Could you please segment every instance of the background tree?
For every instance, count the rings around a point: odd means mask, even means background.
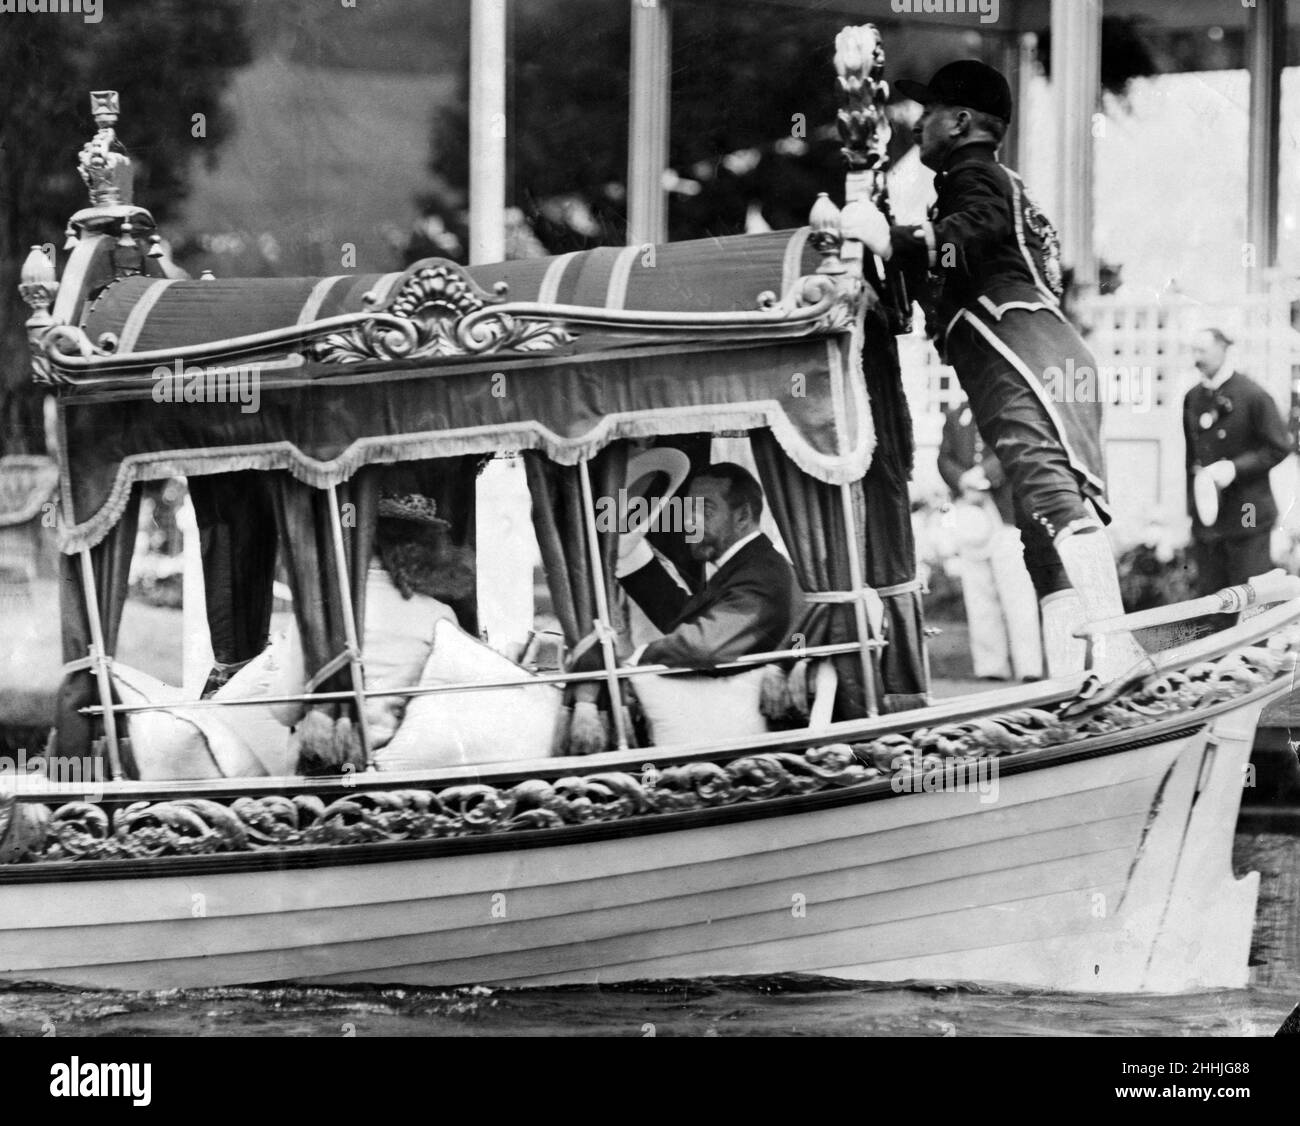
[[[834,122],[833,45],[843,16],[718,3],[675,6],[669,165],[678,172],[669,201],[670,238],[679,239],[743,232],[751,207],[760,207],[774,227],[802,223],[819,190],[843,190],[837,139],[825,128]],[[626,226],[629,7],[604,0],[537,0],[513,7],[510,148],[512,200],[551,253],[623,242]],[[435,219],[432,235],[417,233],[408,254],[446,253],[464,240],[468,139],[467,98],[436,113],[431,140],[431,169],[442,181],[459,187],[419,201]],[[442,227],[454,238],[439,242]]]
[[[761,222],[778,229],[802,225],[819,191],[841,199],[844,171],[833,126],[837,105],[833,68],[834,38],[845,22],[843,14],[714,0],[676,4],[673,8],[670,145],[669,238],[675,240],[738,233]],[[629,6],[601,0],[534,0],[512,7],[512,79],[509,141],[511,198],[550,253],[624,242],[626,226]],[[408,246],[408,260],[432,254],[460,258],[467,243],[465,207],[468,170],[467,82],[459,99],[436,113],[431,136],[431,171],[453,188],[418,200],[429,219]],[[1156,70],[1137,21],[1109,18],[1103,21],[1102,78],[1104,89],[1121,96],[1132,78]],[[971,53],[960,34],[916,46],[894,29],[884,29],[893,77]],[[890,147],[895,160],[911,147],[910,129],[900,115]],[[1045,30],[1041,35],[1046,63],[1050,44]],[[467,79],[467,55],[462,55],[461,74]]]
[[[121,93],[122,111],[119,133],[136,166],[135,202],[149,209],[161,224],[174,214],[188,191],[195,156],[212,163],[230,124],[219,103],[231,69],[249,60],[249,45],[238,0],[111,0],[100,23],[88,24],[74,14],[9,16],[0,37],[0,453],[43,451],[41,389],[31,383],[24,323],[29,311],[16,292],[21,265],[31,244],[63,246],[66,220],[89,201],[75,164],[77,151],[94,133],[87,94],[92,89],[116,89]],[[202,136],[196,136],[194,114],[202,114]]]

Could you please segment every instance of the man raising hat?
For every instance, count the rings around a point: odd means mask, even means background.
[[[1113,554],[1101,524],[1110,520],[1105,508],[1099,402],[1060,401],[1062,383],[1051,379],[1051,371],[1096,369],[1096,362],[1061,310],[1062,276],[1056,231],[1026,192],[1021,179],[998,161],[996,153],[1013,113],[1010,88],[1000,72],[976,60],[952,62],[939,70],[928,85],[900,80],[896,88],[925,107],[914,131],[923,163],[936,173],[937,200],[924,224],[890,226],[871,202],[857,201],[843,210],[844,233],[886,260],[895,258],[926,306],[928,329],[942,356],[955,368],[987,447],[998,457],[1012,483],[1015,521],[1021,531],[1026,562],[1042,607],[1045,652],[1051,676],[1081,669],[1084,647],[1072,635],[1081,623],[1123,614]],[[1101,639],[1093,655],[1093,667],[1105,678],[1121,675],[1145,655],[1128,634],[1121,632]]]

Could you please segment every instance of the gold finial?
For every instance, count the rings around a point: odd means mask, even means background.
[[[809,241],[824,259],[818,273],[844,273],[846,268],[839,256],[843,243],[841,212],[825,192],[819,194],[810,212],[809,219],[810,232]]]
[[[120,111],[119,97],[116,91],[92,91],[90,97],[92,114],[98,129],[96,136],[84,146],[79,155],[79,171],[88,188],[92,206],[98,207],[132,203],[133,187],[133,171],[131,161],[114,130]]]
[[[54,265],[43,246],[33,245],[21,269],[19,290],[23,299],[34,312],[27,322],[28,328],[43,328],[52,323],[50,310],[59,286]]]

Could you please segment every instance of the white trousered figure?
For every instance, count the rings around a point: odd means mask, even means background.
[[[1042,677],[1043,658],[1037,597],[1024,562],[1020,534],[1015,526],[1003,523],[992,502],[974,503],[962,500],[954,504],[959,530],[962,587],[975,676],[982,678],[1019,679]]]

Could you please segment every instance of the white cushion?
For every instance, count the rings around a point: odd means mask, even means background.
[[[768,729],[760,710],[760,699],[764,668],[759,666],[752,670],[731,676],[715,677],[684,674],[637,676],[632,683],[650,728],[651,739],[655,746],[671,746],[713,742],[766,733]]]
[[[212,709],[190,709],[179,706],[161,710],[126,713],[126,729],[139,780],[147,781],[259,776],[267,774],[261,763]],[[111,675],[116,692],[124,704],[135,705],[152,703],[185,704],[182,691],[140,671],[115,663]]]
[[[222,709],[219,717],[225,728],[237,736],[270,776],[284,776],[296,773],[296,753],[290,752],[289,728],[277,718],[275,707],[266,705],[241,705]],[[225,702],[301,691],[301,657],[288,648],[286,636],[282,633],[275,636],[265,650],[241,669],[213,694],[212,699]]]
[[[435,624],[433,647],[417,684],[421,687],[488,681],[517,681],[521,686],[410,697],[400,726],[391,740],[374,754],[377,769],[395,771],[548,758],[563,694],[552,685],[522,686],[535,677],[507,658],[472,637],[446,618]]]

